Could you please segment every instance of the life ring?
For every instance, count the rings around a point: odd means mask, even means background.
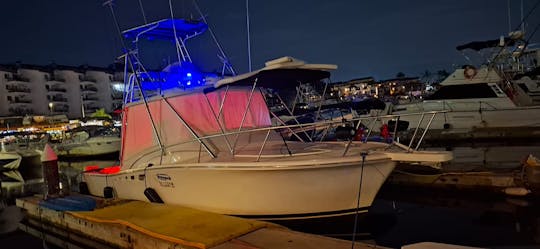
[[[477,73],[476,67],[468,65],[464,67],[464,77],[467,79],[471,79],[475,77]]]

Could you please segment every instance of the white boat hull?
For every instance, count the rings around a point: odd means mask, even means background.
[[[468,111],[449,111],[451,112],[437,114],[434,118],[430,127],[430,130],[442,130],[447,129],[469,131],[480,128],[498,128],[521,127],[540,127],[540,107],[533,108],[520,108],[496,110]],[[401,120],[409,122],[409,128],[414,130],[421,119],[421,115],[404,116],[399,119]],[[426,115],[423,120],[423,124],[426,124],[430,120],[430,115]],[[393,113],[397,115],[402,113]]]
[[[257,217],[268,219],[280,219],[313,218],[349,214],[359,209],[365,211],[370,207],[378,191],[395,166],[395,162],[382,154],[367,155],[362,168],[361,156],[356,156],[355,160],[342,161],[336,159],[334,164],[319,165],[311,160],[312,165],[275,165],[261,166],[254,162],[252,167],[239,167],[232,164],[220,164],[185,166],[156,166],[145,169],[130,170],[110,175],[85,173],[84,178],[92,195],[103,196],[105,186],[113,187],[115,196],[120,198],[150,201],[143,192],[148,188],[154,189],[164,203],[182,205],[202,210],[224,214]],[[361,190],[359,206],[357,202],[359,188]],[[362,188],[358,187],[362,181]]]
[[[55,146],[55,151],[58,156],[63,156],[67,157],[72,156],[74,157],[79,156],[89,156],[104,155],[116,153],[119,153],[121,146],[121,138],[112,136],[110,137],[99,137],[91,138],[81,143],[68,143],[62,144]]]

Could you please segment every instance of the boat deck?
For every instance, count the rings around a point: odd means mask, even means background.
[[[19,225],[20,229],[64,248],[71,248],[67,244],[78,245],[82,244],[89,246],[103,248],[196,248],[203,249],[207,248],[226,249],[257,248],[331,248],[335,249],[352,247],[352,242],[322,236],[296,232],[271,223],[216,214],[178,206],[162,204],[155,204],[137,201],[96,199],[98,206],[92,211],[57,211],[39,204],[42,199],[39,195],[17,199],[17,206],[23,209],[27,218]],[[354,248],[384,248],[379,246],[356,241]]]
[[[215,162],[229,162],[233,161],[240,162],[252,162],[258,159],[260,162],[271,161],[286,161],[301,160],[302,157],[309,157],[309,160],[318,160],[341,157],[346,150],[347,142],[329,142],[316,144],[296,142],[287,142],[287,146],[284,146],[284,143],[279,141],[268,142],[261,150],[261,144],[251,144],[238,148],[234,156],[227,152],[220,153],[218,157],[212,160]],[[371,151],[382,150],[388,146],[387,144],[379,143],[364,143],[356,142],[351,144],[351,145],[347,152],[347,156],[352,156],[360,158],[360,152],[367,152]]]

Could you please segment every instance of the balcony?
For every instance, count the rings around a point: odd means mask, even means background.
[[[28,104],[33,102],[28,94],[22,94],[20,95],[8,95],[7,97],[8,103],[13,104]]]
[[[87,94],[82,96],[83,101],[95,101],[99,100],[97,95],[91,94]]]
[[[96,83],[97,81],[97,80],[91,77],[84,75],[79,75],[79,80],[82,82],[92,82]]]
[[[27,106],[18,106],[16,107],[11,107],[7,110],[9,111],[11,115],[16,116],[24,116],[28,114],[33,114],[33,109]]]
[[[83,92],[97,92],[98,88],[97,89],[97,84],[93,82],[85,81],[86,82],[81,82],[80,86],[80,90]]]
[[[58,104],[54,105],[50,105],[49,107],[52,113],[60,113],[64,112],[64,113],[69,111],[69,106],[66,104]]]
[[[96,86],[87,85],[85,86],[81,86],[81,88],[80,88],[82,92],[97,92],[97,90],[98,90]]]
[[[26,82],[30,82],[30,79],[22,76],[18,74],[13,74],[9,77],[7,77],[5,78],[9,81],[11,81]]]
[[[30,93],[31,91],[31,89],[27,87],[23,86],[13,85],[6,85],[6,90],[11,93]]]
[[[68,99],[65,97],[59,94],[55,94],[57,95],[48,95],[47,98],[50,102],[61,102],[65,103],[68,102]]]
[[[65,87],[64,87],[60,84],[57,84],[53,85],[46,85],[46,89],[50,92],[63,92],[65,93],[67,91]]]
[[[46,75],[45,78],[46,81],[53,82],[66,82],[66,80],[55,75],[50,75],[52,76]]]

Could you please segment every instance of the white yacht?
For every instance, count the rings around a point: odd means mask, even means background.
[[[291,126],[272,126],[271,115],[263,93],[265,87],[287,88],[300,82],[317,81],[328,78],[335,65],[310,64],[288,57],[270,61],[260,70],[232,77],[211,80],[202,73],[195,71],[187,52],[178,55],[184,68],[179,69],[175,77],[164,72],[154,74],[140,70],[127,78],[127,97],[124,102],[121,158],[119,166],[84,171],[80,191],[108,198],[112,197],[181,205],[217,213],[270,220],[305,219],[336,216],[367,212],[380,188],[399,161],[417,161],[435,163],[451,160],[451,153],[434,151],[418,151],[402,145],[362,141],[318,142],[288,141],[282,137],[281,131],[288,130]],[[165,30],[175,34],[179,51],[185,51],[184,41],[203,32],[207,28],[205,23],[173,19],[167,19],[126,31],[127,37],[163,36]],[[135,53],[128,53],[127,60],[140,63]],[[151,75],[158,75],[164,80],[157,80]]]
[[[446,110],[446,114],[436,116],[432,121],[431,130],[449,134],[469,134],[473,137],[492,136],[501,136],[510,137],[518,133],[524,136],[540,135],[540,77],[538,73],[540,57],[540,50],[527,50],[521,53],[502,52],[509,45],[501,40],[501,44],[488,41],[484,43],[476,42],[457,47],[460,49],[471,49],[478,50],[495,45],[497,53],[488,65],[483,65],[478,68],[468,65],[456,70],[440,83],[440,88],[421,102],[392,105],[385,114],[406,114],[430,111]],[[429,122],[418,115],[402,116],[401,121],[408,122],[409,129],[414,129],[419,122]],[[523,64],[525,55],[533,58],[528,66]]]
[[[82,126],[66,131],[60,143],[53,144],[53,149],[59,157],[75,157],[98,156],[118,154],[121,147],[120,128],[110,126],[92,125],[88,125],[86,126]]]

